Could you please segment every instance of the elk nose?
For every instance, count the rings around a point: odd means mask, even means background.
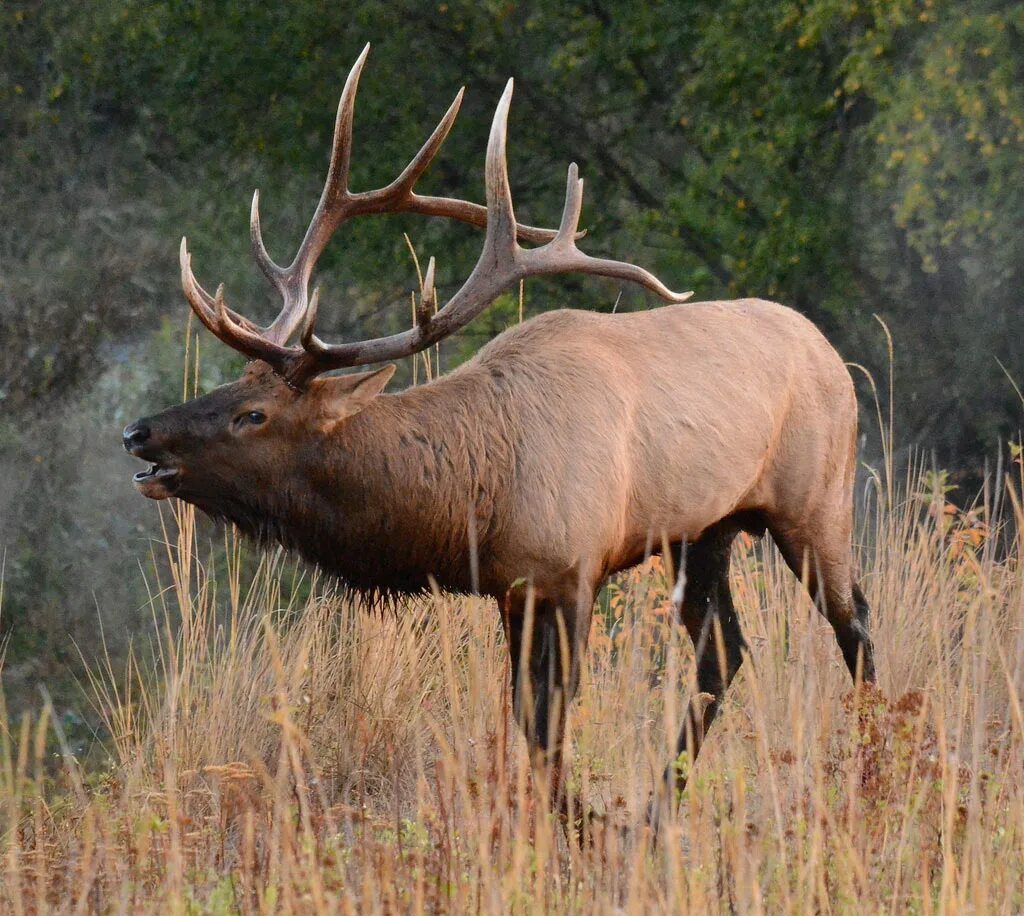
[[[141,448],[148,440],[151,432],[149,427],[142,421],[137,421],[123,428],[123,443],[125,450],[131,453],[137,448]]]

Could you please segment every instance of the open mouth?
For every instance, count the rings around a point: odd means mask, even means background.
[[[133,476],[133,480],[137,482],[162,479],[166,479],[176,477],[178,473],[177,469],[159,466],[161,465],[153,462],[148,469],[138,472]]]
[[[177,487],[179,470],[175,468],[163,466],[157,463],[152,463],[147,469],[137,472],[133,477],[133,482],[142,494],[154,498],[162,498],[171,495]]]

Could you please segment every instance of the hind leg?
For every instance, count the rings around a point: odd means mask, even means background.
[[[876,678],[873,643],[870,636],[870,609],[865,597],[858,583],[854,580],[852,584],[852,592],[856,630],[857,648],[860,653],[862,666],[861,673],[862,679],[868,683],[874,683]],[[856,661],[850,667],[850,656],[847,649],[843,649],[844,657],[856,681]]]
[[[707,732],[716,716],[725,693],[742,664],[745,645],[732,599],[728,580],[731,547],[737,529],[727,522],[705,533],[700,540],[687,548],[674,551],[677,569],[685,562],[685,583],[679,615],[695,647],[697,694],[690,700],[685,721],[676,744],[677,759],[666,768],[664,778],[666,786],[681,791],[685,786],[688,767],[695,761]],[[681,766],[679,758],[685,751],[685,765]]]
[[[770,525],[771,533],[787,563],[796,575],[806,581],[811,595],[820,611],[831,624],[845,662],[855,683],[859,680],[872,684],[876,678],[873,644],[869,632],[869,607],[860,588],[853,578],[850,539],[851,521],[844,520],[832,523],[822,522],[807,526]]]

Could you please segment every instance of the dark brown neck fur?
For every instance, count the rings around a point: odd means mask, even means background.
[[[513,465],[509,444],[497,436],[484,440],[473,430],[503,428],[498,416],[486,421],[484,415],[500,410],[492,388],[471,379],[468,370],[395,395],[384,395],[328,435],[310,435],[306,448],[271,491],[246,496],[244,502],[228,499],[201,506],[208,514],[234,522],[244,533],[265,543],[277,541],[325,572],[362,591],[377,593],[409,593],[429,589],[432,577],[444,590],[472,591],[470,515],[473,511],[478,556],[485,554],[499,517],[496,504]]]

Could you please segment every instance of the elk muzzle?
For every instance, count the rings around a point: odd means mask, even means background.
[[[180,474],[178,469],[168,465],[162,451],[154,447],[151,427],[143,420],[139,420],[125,427],[123,431],[123,443],[125,450],[134,456],[150,462],[150,466],[145,470],[137,472],[133,477],[133,483],[141,494],[153,499],[164,499],[173,495],[178,486]]]

